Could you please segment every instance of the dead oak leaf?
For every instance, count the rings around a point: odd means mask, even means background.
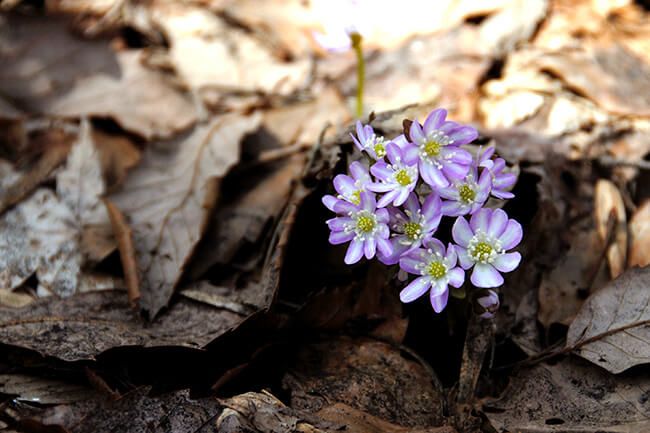
[[[220,180],[239,159],[240,143],[245,135],[256,130],[260,123],[260,115],[247,117],[237,114],[227,114],[169,141],[163,141],[151,144],[142,158],[142,163],[130,173],[120,191],[109,198],[126,216],[132,228],[140,277],[141,307],[153,317],[167,304],[196,245],[204,232],[209,213],[215,203]]]
[[[630,247],[628,259],[628,266],[646,266],[650,265],[650,250],[648,247],[650,244],[650,200],[647,200],[635,211],[631,218],[629,226],[630,240]]]
[[[166,76],[142,65],[142,50],[132,50],[114,53],[107,41],[88,41],[74,37],[66,28],[67,21],[50,17],[46,20],[39,17],[6,16],[0,18],[0,55],[5,61],[0,74],[0,92],[20,109],[28,113],[65,117],[100,116],[111,117],[124,128],[147,138],[169,136],[188,127],[196,121],[196,113],[191,100],[172,86]]]
[[[582,357],[614,373],[620,373],[629,368],[641,364],[650,363],[650,290],[650,267],[629,269],[603,289],[599,290],[587,299],[569,328],[565,350],[572,350]]]

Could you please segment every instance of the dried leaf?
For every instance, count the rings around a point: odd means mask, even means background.
[[[613,373],[619,373],[633,366],[650,362],[650,290],[650,267],[629,269],[606,287],[595,293],[587,299],[568,330],[566,348]]]
[[[629,224],[630,246],[628,260],[628,267],[632,267],[637,266],[642,267],[650,265],[650,200],[647,200],[636,210],[632,216]]]
[[[167,304],[195,247],[202,235],[207,223],[207,217],[215,203],[220,180],[239,159],[240,142],[245,134],[257,130],[260,120],[259,116],[246,117],[236,114],[228,114],[216,118],[208,124],[199,126],[192,131],[170,141],[153,143],[147,150],[140,165],[132,171],[120,191],[109,198],[125,215],[133,232],[140,281],[141,307],[153,317]]]
[[[629,377],[612,376],[601,370],[572,359],[567,359],[555,365],[538,365],[530,369],[523,369],[513,378],[500,400],[484,404],[483,411],[496,430],[502,431],[536,433],[567,432],[581,432],[644,433],[650,430],[650,401],[648,397],[650,382],[645,375]]]
[[[261,43],[241,29],[230,25],[220,17],[207,10],[198,7],[171,3],[161,3],[151,10],[152,20],[166,33],[171,45],[169,53],[172,63],[189,86],[199,92],[212,89],[234,91],[275,93],[285,95],[293,92],[300,86],[305,85],[310,71],[310,62],[307,58],[293,61],[281,61],[276,58]]]
[[[66,29],[66,21],[51,17],[45,20],[38,17],[6,16],[0,18],[0,54],[6,61],[0,73],[0,92],[15,101],[28,113],[64,117],[100,116],[113,118],[123,127],[147,138],[169,136],[192,125],[196,120],[195,108],[189,98],[173,88],[164,75],[146,68],[141,61],[142,53],[139,49],[114,53],[106,41],[85,41],[72,36]]]
[[[599,236],[603,246],[607,247],[607,257],[610,273],[612,278],[616,278],[623,272],[625,268],[627,248],[628,241],[627,236],[627,223],[624,203],[618,188],[610,181],[601,178],[596,184],[595,193],[594,197],[595,201],[594,207],[596,224]],[[611,244],[607,245],[611,240]]]
[[[86,400],[95,396],[93,391],[80,385],[75,385],[58,380],[37,377],[20,374],[2,374],[0,377],[0,392],[7,394],[16,396],[15,400],[46,405],[51,404],[63,404]]]
[[[120,289],[78,294],[66,299],[41,299],[22,309],[0,307],[0,339],[2,343],[29,349],[67,361],[91,360],[108,349],[124,346],[143,346],[147,347],[178,346],[193,348],[201,348],[242,321],[241,315],[224,310],[218,311],[209,306],[186,300],[181,300],[171,306],[168,312],[147,326],[135,316],[129,306],[126,293]]]
[[[37,428],[44,429],[36,431],[63,431],[73,433],[117,431],[127,431],[135,433],[142,433],[156,431],[165,431],[183,433],[194,433],[198,432],[215,433],[219,431],[215,426],[213,419],[223,410],[217,401],[209,398],[197,400],[190,399],[188,390],[155,397],[148,397],[146,388],[139,388],[114,401],[95,392],[87,399],[66,404],[60,404],[49,407],[19,406],[13,408],[20,418],[15,421],[17,428],[31,426],[33,432]]]
[[[420,426],[442,425],[442,396],[434,387],[430,373],[420,365],[406,358],[394,347],[382,342],[360,339],[340,338],[310,345],[302,349],[283,381],[283,386],[291,391],[291,406],[295,409],[317,412],[333,402],[342,402],[356,409],[396,424],[409,427]]]

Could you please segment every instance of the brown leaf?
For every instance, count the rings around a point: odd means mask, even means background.
[[[123,127],[147,138],[169,136],[192,125],[196,120],[195,108],[189,98],[173,88],[165,76],[144,66],[141,61],[142,51],[132,50],[114,53],[106,41],[85,41],[72,36],[66,29],[66,21],[52,17],[46,18],[11,15],[2,17],[0,28],[0,55],[7,60],[0,74],[0,91],[29,113],[63,117],[99,116],[113,118]],[[6,24],[10,18],[11,25]]]
[[[153,317],[167,304],[195,247],[202,235],[207,223],[207,218],[217,199],[218,186],[222,178],[239,159],[240,142],[245,135],[258,129],[260,116],[245,117],[238,114],[228,114],[216,118],[208,124],[199,126],[192,131],[170,141],[153,143],[149,146],[140,165],[131,172],[120,191],[110,196],[110,200],[124,213],[133,232],[138,268],[140,277],[141,307]]]
[[[585,302],[570,327],[567,335],[566,350],[572,350],[579,355],[613,373],[619,373],[633,366],[650,362],[650,290],[650,267],[629,269],[607,286],[590,296]]]
[[[530,433],[575,432],[592,433],[598,431],[625,433],[644,433],[650,430],[650,404],[647,397],[650,381],[646,375],[627,377],[614,376],[578,360],[566,359],[556,365],[538,365],[530,369],[519,370],[500,399],[484,405],[483,411],[496,431],[525,432]]]
[[[316,413],[333,402],[342,402],[354,408],[393,423],[404,426],[421,426],[442,425],[442,395],[434,388],[430,374],[422,365],[404,357],[398,349],[385,343],[362,339],[343,338],[312,344],[302,349],[283,381],[283,385],[291,391],[291,407]]]
[[[625,267],[628,241],[627,238],[627,223],[624,203],[618,188],[610,181],[601,178],[596,184],[594,210],[597,230],[603,246],[607,248],[607,257],[610,273],[612,278],[616,278],[624,271]]]
[[[147,347],[176,346],[200,348],[244,320],[241,315],[225,310],[217,311],[213,307],[182,299],[172,305],[167,313],[147,326],[130,310],[126,294],[119,289],[78,294],[66,299],[41,299],[21,309],[0,307],[0,339],[3,343],[33,350],[45,355],[59,358],[66,361],[91,360],[101,353],[111,348],[125,346],[143,346]]]
[[[558,263],[548,272],[544,274],[538,291],[538,298],[539,304],[538,319],[546,328],[555,323],[559,323],[569,326],[589,293],[602,286],[609,281],[605,267],[600,264],[603,251],[603,244],[596,231],[591,216],[576,222],[568,227],[566,232],[569,236],[569,248],[559,259]]]
[[[93,130],[93,139],[100,154],[101,165],[108,190],[113,190],[122,184],[127,175],[128,171],[136,166],[139,162],[141,158],[141,153],[131,140],[124,136],[109,134],[97,130]]]
[[[188,391],[181,391],[156,397],[147,396],[148,389],[141,388],[128,393],[116,401],[89,390],[90,397],[83,400],[43,407],[29,406],[22,405],[15,407],[13,413],[17,413],[18,418],[14,423],[21,431],[31,425],[32,429],[43,428],[36,431],[58,432],[57,427],[66,432],[76,433],[116,431],[127,431],[135,433],[142,433],[154,431],[165,431],[183,433],[209,432],[218,433],[213,420],[223,409],[215,399],[208,398],[197,400],[190,399]]]
[[[647,200],[636,210],[632,216],[629,224],[630,246],[628,260],[628,267],[638,266],[642,267],[650,265],[650,200]]]
[[[79,385],[75,385],[54,379],[49,379],[19,374],[2,374],[0,377],[0,392],[10,395],[16,395],[15,401],[20,401],[46,405],[51,404],[61,404],[72,403],[95,397],[96,393],[89,389]]]
[[[260,91],[266,93],[289,94],[306,83],[310,70],[310,61],[306,58],[294,61],[284,62],[277,59],[255,38],[241,29],[230,25],[220,17],[205,9],[194,6],[170,3],[159,3],[151,11],[152,19],[165,33],[170,43],[169,55],[174,66],[189,87],[206,96],[205,92],[213,89],[220,92],[224,90],[255,93]],[[199,28],[200,32],[192,30]]]

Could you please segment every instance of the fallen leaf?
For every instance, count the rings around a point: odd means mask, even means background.
[[[539,304],[538,319],[547,330],[554,322],[569,326],[589,293],[595,291],[609,281],[601,261],[603,245],[595,229],[592,219],[589,217],[570,225],[567,229],[569,248],[559,259],[558,263],[548,272],[543,274],[541,283],[538,290],[538,300]]]
[[[194,6],[170,3],[159,3],[151,11],[152,21],[163,30],[170,43],[169,56],[174,67],[189,86],[200,94],[206,90],[215,89],[222,91],[255,93],[260,92],[288,95],[306,84],[310,71],[310,62],[308,58],[284,61],[278,59],[254,37],[243,30],[229,24],[219,16],[205,9]]]
[[[16,405],[13,410],[14,417],[4,415],[6,419],[16,418],[12,424],[22,431],[29,426],[34,431],[38,427],[39,431],[81,433],[107,431],[127,431],[137,433],[156,431],[170,431],[182,433],[211,432],[215,433],[219,431],[214,424],[214,419],[223,409],[215,399],[207,398],[194,400],[190,399],[188,391],[181,391],[156,397],[147,396],[148,388],[139,388],[115,400],[111,399],[89,389],[90,398],[65,404],[58,404],[47,407]]]
[[[442,395],[434,387],[430,373],[421,365],[403,356],[398,349],[386,343],[364,339],[340,338],[308,345],[301,350],[283,380],[283,387],[291,391],[291,408],[314,412],[318,412],[333,402],[341,402],[354,408],[395,424],[409,427],[438,426],[443,424],[442,409]]]
[[[93,140],[100,154],[100,158],[102,170],[106,184],[106,191],[114,190],[122,184],[127,175],[129,170],[133,168],[140,162],[141,156],[141,151],[134,144],[132,140],[122,135],[110,134],[97,130],[93,130]]]
[[[643,267],[650,265],[650,200],[647,200],[635,211],[630,220],[629,226],[630,246],[628,260],[628,267],[632,267],[636,266]]]
[[[650,267],[629,269],[607,286],[593,294],[586,300],[570,327],[567,335],[566,350],[572,350],[582,357],[616,374],[636,365],[650,362],[650,290]]]
[[[132,232],[125,220],[124,215],[108,200],[103,200],[105,204],[117,242],[120,253],[120,257],[130,303],[132,308],[136,308],[140,297],[139,278]]]
[[[581,432],[644,433],[650,430],[650,402],[648,398],[650,383],[646,375],[638,375],[627,377],[614,376],[578,360],[566,359],[555,365],[538,365],[528,369],[521,369],[511,380],[508,387],[499,400],[484,403],[483,411],[494,428],[498,431],[537,433],[566,432]]]
[[[152,143],[143,156],[141,164],[129,174],[121,190],[111,195],[109,199],[125,215],[132,230],[140,279],[141,306],[153,318],[167,304],[193,252],[205,229],[209,214],[217,199],[218,185],[230,168],[239,160],[240,142],[245,135],[258,129],[260,119],[258,115],[246,117],[238,114],[227,114],[216,118],[208,124],[197,126],[194,130],[172,140]]]
[[[602,245],[607,248],[607,257],[610,273],[612,278],[616,278],[624,271],[625,267],[628,241],[627,230],[627,223],[624,203],[618,188],[610,181],[601,178],[596,184],[594,199],[595,201],[594,206],[596,225],[597,229]]]
[[[0,392],[15,396],[16,401],[28,402],[45,405],[52,404],[62,404],[71,403],[84,400],[95,397],[96,393],[92,390],[85,387],[64,382],[60,380],[43,378],[21,374],[0,374]]]
[[[167,137],[192,125],[196,120],[195,108],[190,99],[174,88],[165,75],[149,69],[142,64],[142,50],[113,52],[107,41],[86,41],[75,37],[66,30],[66,20],[50,17],[46,20],[36,17],[10,15],[1,17],[0,24],[0,55],[7,60],[0,74],[0,91],[28,113],[73,118],[87,116],[111,117],[124,128],[146,138]],[[74,57],[74,63],[68,60]]]
[[[23,308],[0,307],[0,339],[2,343],[32,350],[67,361],[91,360],[108,349],[125,346],[142,346],[146,347],[179,346],[199,349],[241,322],[244,318],[239,314],[224,310],[218,311],[212,307],[191,301],[182,299],[172,305],[167,313],[146,326],[130,309],[126,294],[123,290],[105,290],[78,294],[65,299],[41,299]]]

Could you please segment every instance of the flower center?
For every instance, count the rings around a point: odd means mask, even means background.
[[[469,255],[476,261],[484,263],[488,262],[495,251],[491,245],[486,242],[479,242],[469,246]]]
[[[358,217],[356,224],[358,231],[365,233],[371,232],[375,227],[376,223],[374,218],[367,215],[363,215]]]
[[[373,148],[378,158],[383,158],[386,154],[385,145],[384,147],[383,141],[376,142]]]
[[[415,240],[420,236],[421,232],[421,225],[417,223],[413,222],[406,222],[403,229],[405,235],[410,239]]]
[[[461,201],[466,202],[464,203],[469,203],[473,202],[476,196],[476,192],[467,184],[462,184],[458,189],[459,194]]]
[[[424,147],[424,151],[428,157],[435,157],[439,155],[441,150],[442,144],[437,141],[433,140],[430,140],[425,143]]]
[[[362,192],[359,190],[354,191],[349,197],[349,201],[354,204],[357,205],[359,205],[361,200],[360,193]]]
[[[434,278],[438,279],[444,277],[447,271],[446,266],[442,263],[438,261],[433,261],[431,262],[430,262],[426,270],[428,274]]]
[[[402,186],[406,186],[410,184],[412,180],[408,173],[406,169],[401,169],[396,173],[395,178],[398,184]]]

